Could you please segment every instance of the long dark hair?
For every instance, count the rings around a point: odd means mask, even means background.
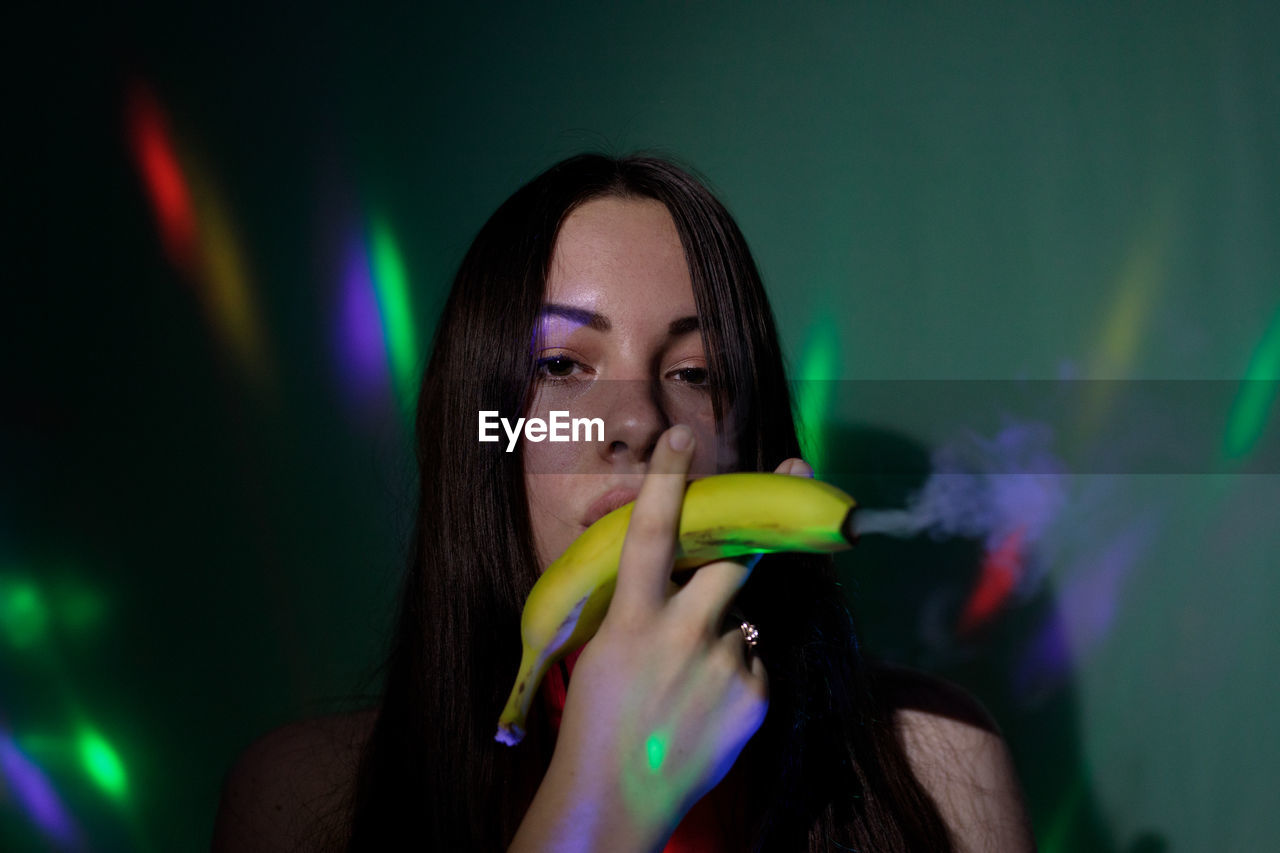
[[[362,756],[350,810],[349,849],[503,850],[513,836],[549,763],[555,733],[536,708],[523,743],[514,749],[494,742],[495,725],[519,663],[519,613],[538,572],[524,489],[522,455],[474,439],[477,411],[494,409],[509,419],[520,417],[535,369],[528,342],[542,303],[548,266],[559,227],[569,212],[589,199],[610,196],[657,199],[671,212],[688,260],[710,374],[729,393],[739,468],[772,471],[783,459],[800,454],[774,321],[756,266],[740,230],[718,200],[691,174],[659,158],[580,155],[559,163],[517,191],[484,225],[463,260],[441,318],[421,388],[417,419],[420,501],[377,720]],[[775,554],[761,562],[735,605],[769,640],[759,648],[771,682],[768,718],[738,759],[747,779],[744,826],[755,850],[950,850],[950,842],[937,809],[911,773],[888,712],[877,703],[872,672],[860,656],[853,623],[829,558]]]

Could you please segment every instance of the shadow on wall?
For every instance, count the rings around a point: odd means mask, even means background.
[[[975,538],[937,539],[923,532],[908,539],[866,534],[854,550],[837,556],[837,570],[861,629],[866,650],[875,658],[929,672],[960,684],[977,696],[997,720],[1015,759],[1041,849],[1047,853],[1070,850],[1103,853],[1120,850],[1094,796],[1089,769],[1081,746],[1072,661],[1061,630],[1059,606],[1052,585],[1042,578],[1028,594],[1013,596],[1009,584],[1000,585],[1000,551]],[[904,508],[933,471],[929,449],[902,434],[859,424],[830,426],[825,441],[829,456],[823,477],[852,493],[863,508]],[[1144,833],[1126,847],[1134,853],[1154,853],[1168,848],[1160,835]],[[1036,560],[1033,544],[1021,560]]]

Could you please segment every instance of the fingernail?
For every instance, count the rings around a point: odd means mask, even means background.
[[[692,445],[693,441],[693,433],[687,426],[681,425],[677,425],[668,432],[668,442],[670,447],[677,451],[684,451]]]

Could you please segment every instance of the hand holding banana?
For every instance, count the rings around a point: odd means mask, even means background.
[[[834,486],[804,477],[759,473],[722,474],[697,480],[685,486],[683,471],[676,480],[661,487],[684,491],[682,510],[678,493],[674,500],[677,517],[669,520],[671,529],[678,523],[678,540],[666,530],[668,555],[643,569],[646,579],[633,595],[665,598],[672,564],[678,570],[745,555],[783,551],[833,552],[848,548],[853,540],[853,499]],[[564,654],[586,643],[599,630],[618,588],[627,582],[620,578],[619,563],[627,554],[647,547],[633,542],[651,540],[661,525],[640,509],[649,485],[650,476],[635,503],[616,509],[592,525],[543,573],[531,591],[522,614],[522,660],[511,694],[501,715],[496,739],[510,746],[521,742],[525,722],[540,683],[550,666]],[[746,573],[719,604],[714,630]],[[696,578],[713,573],[702,570]]]
[[[520,853],[571,843],[575,849],[660,849],[689,808],[722,780],[764,720],[770,697],[762,658],[745,655],[743,634],[736,628],[722,632],[724,612],[750,574],[749,561],[715,558],[790,548],[833,550],[843,547],[839,531],[852,503],[847,497],[805,478],[768,475],[724,475],[686,484],[695,442],[688,427],[673,427],[658,440],[636,501],[587,529],[545,573],[532,592],[522,620],[525,654],[519,681],[503,719],[505,742],[518,741],[529,702],[550,660],[593,635],[575,665],[551,762],[509,850]],[[682,588],[671,582],[673,566],[702,566]]]

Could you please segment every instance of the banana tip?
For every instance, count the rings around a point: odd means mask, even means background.
[[[525,731],[521,726],[514,724],[501,724],[495,735],[495,740],[508,746],[514,746],[520,743],[525,735]]]
[[[840,527],[840,531],[843,538],[852,546],[857,544],[859,537],[855,522],[855,518],[857,507],[853,506],[848,511]]]

